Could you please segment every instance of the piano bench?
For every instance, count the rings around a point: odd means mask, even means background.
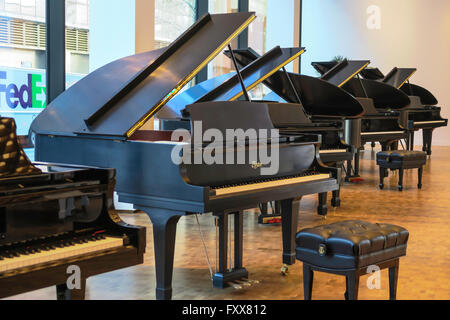
[[[382,151],[377,154],[377,164],[380,169],[380,189],[384,189],[384,178],[388,177],[389,170],[399,170],[399,183],[398,187],[399,191],[403,191],[403,182],[404,170],[409,169],[418,169],[418,188],[421,189],[422,188],[422,184],[423,166],[426,164],[427,156],[425,152],[415,151],[398,150],[394,151]]]
[[[296,237],[296,258],[303,263],[303,272],[304,294],[305,300],[311,300],[314,274],[317,271],[346,276],[346,284],[347,290],[345,294],[346,300],[358,300],[359,276],[389,268],[390,300],[396,300],[399,263],[399,258],[406,255],[409,232],[402,227],[386,224],[373,224],[362,221],[347,221],[301,230]]]

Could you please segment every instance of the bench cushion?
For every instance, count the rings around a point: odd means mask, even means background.
[[[405,229],[398,226],[386,224],[374,224],[362,221],[347,221],[301,230],[296,237],[296,253],[297,259],[308,264],[319,267],[333,269],[356,269],[376,264],[406,255],[407,242],[409,237],[409,232]]]
[[[425,164],[427,156],[425,152],[417,151],[395,150],[397,151],[382,151],[377,154],[377,161],[390,162],[416,162],[419,164]]]

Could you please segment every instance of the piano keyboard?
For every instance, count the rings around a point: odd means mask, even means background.
[[[316,174],[312,175],[292,178],[275,180],[258,183],[250,184],[214,189],[216,196],[220,196],[252,191],[268,189],[274,187],[287,186],[296,184],[322,180],[328,179],[331,177],[330,174]]]
[[[348,151],[345,149],[332,149],[328,150],[320,150],[320,154],[324,154],[339,153],[345,153]]]
[[[390,131],[386,132],[365,132],[361,133],[362,136],[373,135],[380,135],[397,134],[403,134],[406,132],[402,131]]]
[[[419,125],[436,124],[444,124],[447,122],[444,120],[441,120],[437,121],[428,121],[418,122],[414,122],[414,125]]]
[[[62,244],[60,245],[53,243],[49,245],[42,245],[42,249],[36,246],[0,251],[0,274],[15,270],[22,268],[30,267],[42,264],[98,252],[119,247],[123,247],[124,243],[124,238],[98,236],[88,240],[86,239],[66,241],[61,240]]]

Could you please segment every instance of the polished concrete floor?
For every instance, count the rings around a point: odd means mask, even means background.
[[[407,257],[401,258],[398,291],[398,299],[450,299],[450,148],[436,147],[424,171],[424,186],[420,192],[417,188],[417,169],[405,174],[405,192],[397,192],[397,174],[391,175],[386,181],[386,188],[382,191],[378,189],[378,169],[374,160],[375,153],[368,149],[364,152],[361,167],[362,182],[345,185],[342,191],[342,207],[336,210],[331,209],[326,221],[315,214],[317,197],[307,197],[302,200],[298,229],[350,219],[360,219],[372,222],[381,222],[401,225],[410,231]],[[250,273],[250,279],[260,280],[260,284],[238,291],[230,288],[223,290],[212,288],[209,271],[198,226],[194,216],[181,219],[178,228],[173,286],[175,299],[185,300],[190,299],[256,299],[299,300],[303,299],[301,263],[291,266],[288,276],[281,276],[281,227],[276,225],[266,226],[258,225],[256,212],[248,212],[245,217],[244,262]],[[144,265],[134,267],[95,277],[88,280],[87,299],[154,299],[155,281],[152,229],[150,221],[145,214],[122,216],[128,223],[143,225],[148,228],[148,242]],[[316,272],[312,299],[331,300],[344,299],[345,284],[344,277]],[[207,248],[214,270],[215,256],[215,230],[213,218],[207,214],[199,219],[205,238]],[[360,284],[360,299],[388,299],[388,271],[382,271],[381,290],[368,290],[366,283],[367,277],[362,278]],[[55,299],[55,288],[49,288],[11,298],[16,299]]]

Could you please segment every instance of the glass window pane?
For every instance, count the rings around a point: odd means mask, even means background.
[[[173,41],[194,23],[196,19],[196,13],[195,0],[155,0],[155,37],[156,47],[159,48],[167,46]]]
[[[221,53],[209,64],[208,69],[208,77],[209,79],[235,71],[231,61],[231,60],[222,53]],[[217,14],[218,13],[231,13],[238,12],[238,0],[229,0],[225,1],[221,0],[209,0],[209,12]],[[235,49],[237,45],[236,41],[232,45]]]

